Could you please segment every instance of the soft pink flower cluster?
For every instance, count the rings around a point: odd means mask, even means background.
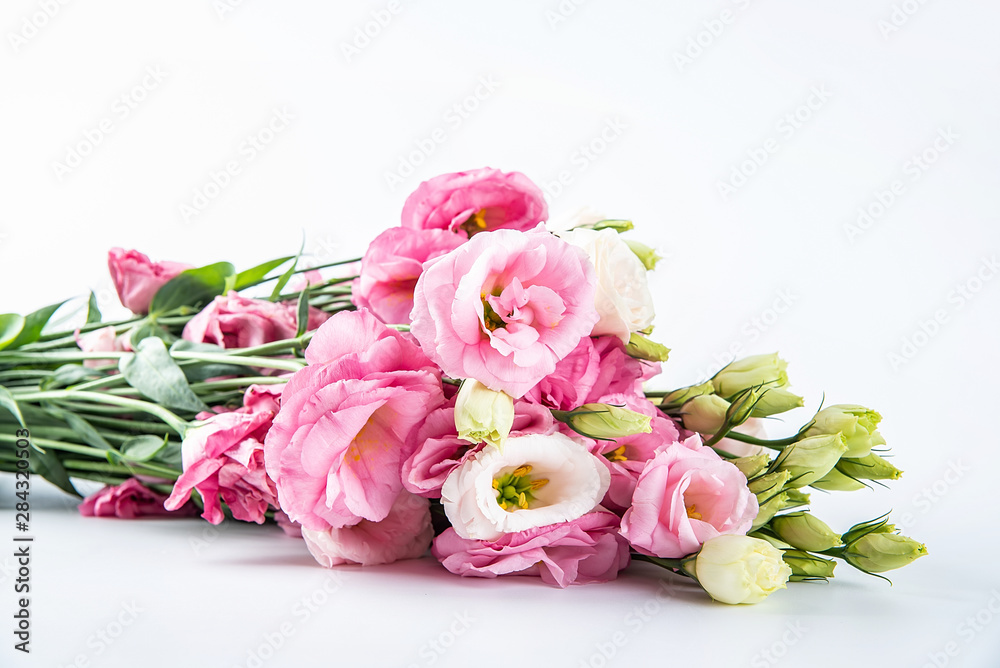
[[[681,429],[644,396],[642,382],[659,373],[659,365],[630,357],[623,341],[649,325],[608,335],[595,330],[615,282],[597,274],[602,270],[588,253],[544,228],[547,209],[539,189],[521,174],[485,169],[438,177],[422,184],[404,205],[402,225],[377,236],[365,255],[351,297],[358,309],[309,319],[317,328],[305,353],[306,364],[281,386],[251,387],[240,409],[206,416],[184,441],[184,470],[165,506],[177,509],[196,489],[205,503],[203,517],[214,523],[224,518],[220,497],[236,520],[262,522],[269,508],[279,512],[280,521],[299,526],[307,548],[322,565],[385,563],[432,553],[448,571],[466,576],[527,575],[561,587],[614,579],[634,552],[665,558],[686,557],[716,535],[746,534],[757,513],[757,502],[740,470]],[[294,335],[295,319],[285,308],[232,295],[220,297],[187,325],[184,337],[229,347],[253,345]],[[555,417],[594,402],[622,406],[649,418],[649,432],[611,440],[592,440],[573,431]],[[466,404],[456,398],[455,383],[471,380],[511,411],[503,428],[504,448],[478,441],[457,426]]]

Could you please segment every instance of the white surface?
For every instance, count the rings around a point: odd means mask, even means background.
[[[656,571],[638,568],[613,584],[558,591],[526,578],[492,582],[453,578],[430,560],[379,568],[337,570],[340,586],[307,620],[295,605],[329,579],[297,542],[254,526],[231,526],[216,537],[199,522],[85,520],[51,494],[48,510],[36,507],[33,655],[16,655],[4,630],[3,665],[67,666],[80,654],[97,666],[247,665],[248,655],[286,622],[293,632],[265,665],[458,666],[486,664],[602,666],[599,650],[620,630],[626,642],[606,665],[778,665],[995,666],[1000,656],[1000,578],[992,564],[999,545],[995,507],[998,280],[975,281],[998,251],[998,7],[985,2],[902,4],[918,11],[885,37],[878,24],[892,19],[895,2],[584,2],[553,28],[547,15],[559,2],[474,3],[400,0],[390,22],[349,63],[341,47],[389,2],[347,3],[244,1],[220,18],[215,1],[67,3],[16,51],[10,39],[46,3],[8,0],[0,12],[0,115],[5,136],[0,171],[0,312],[27,311],[93,287],[109,313],[115,301],[103,262],[109,246],[135,247],[156,257],[200,264],[226,259],[242,267],[305,247],[319,261],[359,254],[380,229],[396,224],[404,196],[426,177],[486,165],[524,172],[540,183],[570,182],[550,204],[555,216],[585,204],[636,221],[638,237],[667,255],[653,282],[659,311],[656,337],[674,350],[662,384],[676,386],[698,380],[721,366],[734,346],[740,355],[780,349],[807,404],[858,402],[876,407],[905,476],[890,489],[818,498],[815,511],[839,529],[892,508],[897,522],[929,546],[930,556],[895,575],[893,587],[843,568],[830,586],[798,585],[753,608],[726,608],[676,585],[660,600]],[[232,159],[243,169],[202,213],[185,222],[179,208]],[[52,166],[107,117],[112,129],[79,167],[59,181]],[[384,178],[440,126],[446,139],[393,191]],[[283,107],[295,117],[250,162],[240,145]],[[753,151],[778,148],[727,201],[716,187]],[[852,241],[844,229],[898,179],[898,195],[885,213]],[[109,647],[92,638],[134,602],[142,611]],[[119,98],[144,82],[148,67],[166,74],[125,117]],[[466,612],[476,621],[440,656],[427,648]],[[925,172],[909,162],[950,130],[957,137]],[[0,572],[0,611],[8,621],[14,604],[10,572]],[[706,48],[681,69],[674,56],[700,35]],[[811,98],[815,108],[793,133],[783,119]],[[591,161],[578,151],[606,129],[611,142]],[[478,90],[482,99],[466,119],[449,110]],[[916,335],[921,346],[901,365],[888,357]],[[705,30],[725,9],[732,19],[714,39]],[[12,506],[12,482],[0,479],[1,507]],[[646,621],[629,613],[644,604],[657,612]],[[931,337],[919,335],[922,322],[940,319]],[[965,621],[979,613],[980,631]]]

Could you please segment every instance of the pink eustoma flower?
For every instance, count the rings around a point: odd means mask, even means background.
[[[443,230],[427,229],[415,229],[396,227],[385,231],[373,240],[362,259],[359,276],[353,283],[351,299],[356,306],[367,308],[384,322],[391,324],[409,324],[413,303],[413,293],[424,262],[440,256],[460,246],[464,241],[461,237]]]
[[[185,435],[182,447],[183,472],[164,505],[169,511],[188,501],[192,489],[197,489],[205,503],[202,517],[212,524],[218,524],[225,518],[218,498],[225,502],[236,519],[261,524],[265,521],[265,513],[270,506],[278,507],[275,484],[267,475],[264,464],[263,442],[277,412],[282,386],[252,385],[245,393],[244,406],[234,411],[213,414],[203,413],[197,417],[206,423],[192,429]]]
[[[746,478],[736,466],[724,460],[710,448],[702,445],[699,437],[694,436],[681,443],[671,444],[648,461],[636,483],[631,506],[621,519],[621,532],[638,552],[664,558],[680,558],[696,552],[705,541],[716,536],[727,534],[745,535],[757,515],[758,507],[756,496],[748,489]]]
[[[224,296],[218,296],[186,324],[181,337],[190,341],[215,344],[224,348],[245,348],[295,337],[297,330],[297,307],[291,303],[246,298],[233,291]],[[310,307],[308,316],[307,331],[316,330],[329,316],[318,309]]]
[[[428,357],[439,365],[446,375],[456,378],[474,378],[491,389],[519,398],[555,369],[557,363],[569,354],[590,332],[598,317],[593,303],[595,272],[583,252],[540,229],[527,232],[504,230],[476,235],[467,243],[427,265],[415,288],[411,331]]]
[[[146,313],[155,294],[163,285],[183,271],[193,267],[190,265],[168,261],[153,262],[144,254],[134,250],[126,250],[116,247],[109,250],[108,263],[113,283],[123,305],[134,313],[141,314]]]
[[[391,563],[400,560],[418,558],[424,555],[431,543],[434,534],[431,521],[429,500],[404,491],[399,494],[386,517],[378,522],[363,520],[357,524],[340,528],[329,528],[319,531],[303,529],[302,534],[308,549],[318,563],[328,568],[344,564],[358,564],[367,566]]]
[[[81,515],[97,517],[114,517],[124,519],[133,519],[141,517],[160,517],[164,516],[191,517],[199,514],[193,503],[180,504],[173,512],[164,508],[164,502],[167,497],[146,487],[139,481],[133,478],[117,486],[107,486],[84,499],[78,508]]]
[[[337,313],[317,330],[305,354],[308,365],[291,376],[282,395],[280,410],[265,441],[265,460],[268,472],[276,483],[281,510],[305,529],[317,531],[357,524],[364,519],[376,523],[386,518],[402,487],[399,464],[408,456],[407,443],[411,430],[443,401],[439,370],[405,336],[388,328],[366,310]]]
[[[543,193],[530,179],[518,172],[505,173],[492,167],[441,175],[424,182],[407,198],[402,211],[402,226],[417,229],[443,229],[472,237],[477,232],[501,229],[529,230],[548,218],[548,212]]]
[[[606,582],[615,579],[619,571],[626,567],[630,560],[628,544],[618,533],[618,516],[602,510],[596,510],[571,521],[533,528],[525,531],[504,534],[493,541],[462,539],[451,527],[435,539],[431,552],[449,572],[465,576],[492,578],[505,575],[522,575],[539,577],[548,584],[563,587],[570,585]]]

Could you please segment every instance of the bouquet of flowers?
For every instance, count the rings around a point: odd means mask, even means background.
[[[324,566],[382,564],[431,554],[451,573],[472,577],[533,576],[557,586],[611,581],[635,559],[695,579],[714,600],[732,604],[760,602],[789,581],[830,579],[838,559],[871,575],[904,566],[927,552],[922,544],[898,534],[885,515],[838,532],[808,511],[809,488],[846,492],[901,476],[886,458],[877,411],[851,404],[822,407],[794,436],[770,441],[762,431],[765,419],[804,405],[789,389],[785,363],[775,354],[736,360],[703,383],[670,391],[647,390],[670,351],[650,337],[655,312],[646,276],[659,259],[651,248],[623,236],[632,222],[586,214],[567,230],[550,230],[544,195],[525,175],[485,169],[439,176],[421,184],[403,206],[402,224],[377,235],[362,258],[305,268],[300,257],[282,257],[239,272],[227,261],[196,268],[114,248],[109,253],[110,272],[129,319],[105,322],[91,293],[73,330],[53,333],[47,325],[62,303],[22,316],[0,314],[0,469],[15,474],[19,511],[27,511],[31,476],[38,475],[74,495],[73,478],[106,483],[79,506],[85,516],[201,515],[206,521],[277,522]]]

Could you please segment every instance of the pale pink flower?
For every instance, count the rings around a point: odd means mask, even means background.
[[[506,533],[493,540],[476,540],[461,538],[451,527],[435,539],[431,552],[449,572],[465,576],[492,578],[505,575],[522,575],[539,577],[548,584],[563,587],[570,585],[606,582],[615,579],[620,571],[630,563],[629,544],[618,534],[618,516],[599,509],[569,521],[537,527],[514,533]]]
[[[160,262],[153,262],[144,254],[134,250],[126,250],[116,247],[109,250],[108,263],[112,280],[122,304],[134,313],[143,314],[147,312],[153,297],[160,287],[183,271],[194,267],[186,264],[166,261]]]
[[[196,516],[199,512],[193,503],[179,504],[175,510],[171,511],[164,508],[166,496],[148,488],[134,477],[117,486],[107,486],[84,499],[78,507],[80,515],[98,517],[115,517],[123,519],[133,519],[141,517],[159,517],[163,516],[184,517]]]
[[[359,277],[353,282],[352,301],[356,306],[367,308],[384,322],[391,324],[409,324],[413,302],[414,289],[424,263],[459,247],[464,241],[461,237],[443,230],[431,229],[416,229],[397,227],[385,231],[373,240],[362,259]]]
[[[111,325],[82,334],[78,330],[73,334],[79,348],[84,352],[131,352],[127,333],[116,337],[115,328]],[[118,363],[117,359],[107,358],[109,359],[89,359],[83,361],[83,367],[92,368]]]
[[[403,491],[398,495],[387,516],[379,522],[361,520],[358,524],[337,528],[332,527],[321,530],[302,529],[302,536],[310,552],[321,565],[328,568],[343,564],[377,565],[391,563],[398,560],[419,558],[425,554],[434,536],[428,500]]]
[[[747,487],[746,479],[736,466],[724,460],[710,448],[702,445],[699,437],[694,436],[681,443],[672,444],[649,460],[639,477],[633,494],[631,507],[625,512],[621,522],[621,531],[636,550],[645,554],[666,558],[679,558],[696,552],[706,540],[724,534],[745,535],[759,511],[756,497]]]
[[[366,310],[337,313],[318,329],[304,355],[309,365],[292,375],[283,393],[280,410],[264,444],[267,471],[276,482],[281,509],[306,529],[317,531],[356,524],[362,520],[377,522],[386,518],[402,487],[399,464],[408,456],[407,443],[411,430],[425,420],[427,414],[443,402],[440,373],[416,346],[399,333],[388,328]]]
[[[407,198],[402,211],[402,226],[417,229],[443,229],[471,236],[479,232],[505,228],[528,231],[547,218],[548,212],[542,191],[526,176],[518,172],[505,173],[493,168],[482,168],[475,170],[441,175],[424,182]]]
[[[296,337],[297,329],[297,306],[291,302],[271,302],[266,300],[246,298],[231,290],[227,295],[217,297],[186,324],[181,337],[194,342],[215,344],[224,348],[244,348]],[[327,314],[310,306],[306,331],[315,329],[329,318]]]
[[[468,243],[428,264],[416,285],[411,331],[426,354],[453,378],[473,378],[490,388],[518,398],[555,369],[556,363],[568,355],[590,331],[598,316],[593,304],[594,270],[582,252],[541,229],[529,232],[501,230],[474,236]]]
[[[187,501],[193,488],[197,489],[204,502],[202,517],[212,524],[218,524],[225,518],[218,498],[225,502],[235,519],[262,524],[269,506],[277,507],[276,485],[267,475],[264,465],[263,441],[278,410],[282,386],[252,385],[245,393],[244,406],[234,411],[213,414],[203,413],[197,416],[206,423],[188,430],[182,444],[183,471],[164,507],[174,509]]]

